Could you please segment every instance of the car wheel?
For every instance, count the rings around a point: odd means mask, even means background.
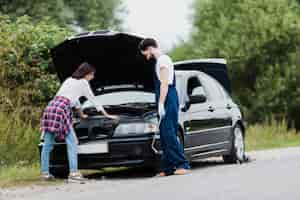
[[[244,136],[243,131],[240,125],[236,125],[233,130],[232,135],[232,144],[231,151],[229,155],[224,155],[223,158],[224,162],[227,163],[241,163],[244,161],[245,155],[245,149]]]
[[[50,168],[50,174],[51,174],[56,178],[67,178],[69,174],[69,169],[61,168]]]

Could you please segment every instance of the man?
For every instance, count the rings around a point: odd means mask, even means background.
[[[149,38],[142,40],[139,46],[140,50],[147,60],[154,58],[156,61],[155,71],[156,77],[155,84],[156,102],[158,105],[158,111],[161,122],[160,125],[160,136],[161,148],[163,152],[161,159],[161,171],[158,176],[165,176],[174,174],[177,175],[183,175],[188,173],[190,168],[189,164],[186,158],[185,159],[183,148],[177,135],[178,131],[178,120],[179,102],[177,93],[176,88],[176,81],[174,71],[174,67],[171,59],[168,55],[162,54],[160,49],[157,43],[154,39]]]

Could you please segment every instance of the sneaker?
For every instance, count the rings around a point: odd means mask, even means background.
[[[50,181],[55,179],[56,178],[52,175],[48,173],[44,173],[41,175],[41,179],[45,181]]]
[[[87,180],[88,179],[84,178],[80,172],[73,172],[72,174],[71,172],[68,178],[68,182],[71,183],[77,183],[84,184]]]

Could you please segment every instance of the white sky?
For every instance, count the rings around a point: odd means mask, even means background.
[[[125,0],[124,3],[128,11],[128,13],[124,19],[124,23],[125,29],[131,32],[147,37],[153,37],[158,40],[163,50],[167,51],[180,40],[186,40],[188,36],[191,29],[190,20],[192,12],[191,5],[194,0]]]

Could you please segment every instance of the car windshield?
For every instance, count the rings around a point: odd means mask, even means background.
[[[155,103],[155,94],[153,93],[141,91],[121,91],[117,92],[116,92],[104,94],[96,96],[96,101],[102,104],[103,105],[117,105],[131,103]],[[83,108],[93,106],[91,102],[87,101],[83,104]]]

